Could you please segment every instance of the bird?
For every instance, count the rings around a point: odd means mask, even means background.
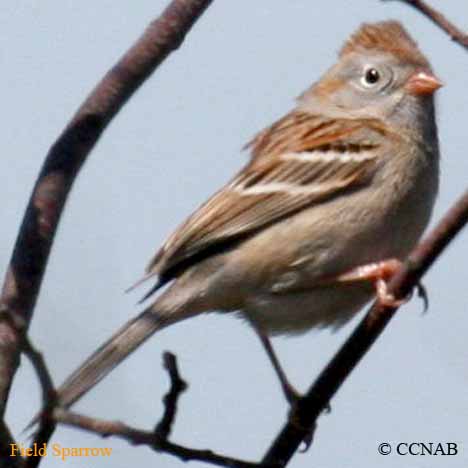
[[[68,409],[155,332],[183,320],[209,312],[231,313],[244,319],[258,334],[278,376],[286,398],[292,403],[298,396],[281,367],[270,342],[271,335],[299,335],[312,329],[339,328],[376,296],[381,303],[394,305],[399,302],[386,290],[387,281],[419,240],[430,219],[439,184],[439,155],[434,94],[442,85],[415,41],[398,21],[388,20],[374,23],[364,23],[347,39],[339,52],[337,61],[322,77],[299,96],[292,110],[255,136],[244,148],[251,153],[248,162],[239,172],[180,225],[149,262],[143,281],[154,280],[154,285],[144,299],[155,298],[141,313],[126,323],[67,378],[57,391],[57,404]]]

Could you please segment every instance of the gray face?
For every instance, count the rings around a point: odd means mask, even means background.
[[[420,71],[423,67],[409,63],[403,63],[391,54],[383,53],[371,53],[367,51],[363,53],[351,53],[342,58],[323,76],[321,80],[302,96],[300,105],[307,107],[311,111],[319,111],[331,117],[358,118],[376,118],[392,123],[399,128],[405,128],[410,122],[414,122],[414,116],[428,112],[432,112],[433,104],[432,96],[415,96],[408,93],[404,86],[407,81],[415,72]],[[425,69],[430,71],[429,65]]]
[[[413,67],[399,63],[392,57],[386,54],[377,55],[361,54],[354,53],[349,55],[332,68],[326,75],[325,80],[330,76],[337,77],[342,84],[332,95],[332,101],[338,107],[352,111],[365,109],[367,113],[377,106],[390,107],[399,91],[414,70]]]

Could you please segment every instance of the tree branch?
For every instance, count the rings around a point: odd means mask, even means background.
[[[286,466],[302,442],[311,432],[315,427],[317,418],[328,405],[331,399],[382,332],[396,312],[397,308],[381,307],[375,302],[365,317],[315,381],[293,411],[288,420],[267,452],[263,460],[265,464],[279,463],[280,467]],[[439,223],[431,232],[413,251],[400,269],[391,280],[388,285],[388,291],[397,298],[403,298],[407,296],[446,247],[468,222],[468,189],[457,203],[451,208]]]
[[[439,12],[430,6],[422,0],[397,0],[403,3],[407,4],[420,12],[449,35],[452,40],[456,42],[464,48],[468,50],[468,35],[459,29]],[[381,0],[385,2],[390,0]]]
[[[12,445],[16,445],[16,442],[13,437],[8,428],[4,422],[0,420],[0,452],[3,456],[0,456],[0,468],[24,468],[23,458],[19,456],[12,457],[7,454],[11,454],[11,449]]]
[[[54,238],[65,203],[77,174],[107,125],[140,85],[163,61],[171,52],[180,46],[186,34],[213,0],[173,0],[158,19],[151,23],[143,35],[105,76],[85,101],[49,151],[35,185],[25,213],[6,276],[0,299],[0,305],[11,315],[23,319],[24,327],[19,333],[8,320],[0,320],[0,420],[4,415],[12,379],[18,366],[22,335],[29,325],[40,288]]]
[[[164,452],[175,456],[183,461],[200,461],[214,465],[232,468],[259,468],[258,464],[244,461],[217,454],[209,450],[197,450],[173,443],[161,438],[154,432],[146,431],[137,429],[117,421],[109,421],[88,417],[60,408],[54,410],[53,416],[56,421],[60,423],[106,437],[113,436],[121,438],[133,445],[145,445],[151,448],[157,452]]]
[[[178,369],[176,356],[168,352],[163,353],[163,364],[169,375],[170,381],[170,390],[163,398],[165,409],[163,416],[153,432],[137,429],[117,421],[107,421],[78,414],[59,407],[54,407],[56,392],[46,364],[40,353],[36,351],[26,337],[23,346],[23,351],[31,361],[37,375],[41,387],[44,403],[44,408],[41,415],[40,427],[34,442],[40,446],[48,442],[56,424],[60,423],[81,429],[105,437],[113,436],[121,438],[134,445],[145,445],[157,452],[163,452],[175,456],[183,461],[201,461],[218,466],[233,468],[259,468],[257,464],[217,454],[210,450],[202,450],[194,449],[170,442],[168,439],[176,416],[178,400],[187,387],[186,383],[180,376]],[[24,468],[35,468],[40,464],[41,456],[24,459],[17,457],[19,463],[24,461]]]
[[[23,352],[29,359],[35,371],[39,381],[42,393],[43,407],[40,416],[38,420],[39,424],[39,428],[34,435],[34,441],[32,445],[37,444],[37,446],[47,445],[56,428],[56,421],[50,416],[56,403],[56,392],[52,378],[42,354],[35,349],[30,342],[26,335],[23,344]],[[42,462],[42,456],[29,456],[24,462],[24,468],[36,468]],[[32,421],[26,429],[29,429],[37,421]]]
[[[165,408],[163,416],[155,429],[156,436],[162,439],[168,439],[171,433],[177,411],[177,407],[178,401],[182,393],[187,389],[188,385],[180,376],[177,365],[177,360],[175,355],[169,352],[165,352],[163,355],[163,365],[169,375],[171,384],[169,392],[164,396],[163,401]]]

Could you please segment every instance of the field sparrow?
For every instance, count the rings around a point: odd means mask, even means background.
[[[235,312],[247,320],[258,333],[273,363],[288,398],[294,397],[270,345],[267,335],[302,333],[314,327],[338,327],[349,319],[377,294],[382,303],[394,300],[385,290],[385,281],[419,239],[429,220],[438,188],[439,158],[433,94],[442,84],[432,73],[431,66],[399,22],[387,21],[374,24],[365,24],[344,44],[338,62],[316,83],[299,97],[296,107],[273,125],[261,132],[247,146],[253,155],[247,165],[226,185],[190,216],[169,238],[149,264],[145,279],[153,278],[156,282],[149,295],[166,283],[172,283],[147,309],[126,324],[67,379],[59,390],[59,404],[69,407],[156,331],[173,323],[210,311]]]

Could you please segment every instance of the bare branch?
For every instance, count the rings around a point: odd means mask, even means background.
[[[43,407],[39,420],[39,427],[34,436],[34,441],[32,445],[37,444],[38,447],[48,443],[54,432],[56,427],[56,422],[50,415],[56,403],[57,394],[49,371],[42,354],[35,349],[30,342],[27,336],[24,336],[23,353],[28,357],[32,364],[40,383],[42,393]],[[24,463],[24,468],[36,468],[41,462],[43,457],[39,456],[31,456],[26,459]],[[28,428],[32,425],[37,421],[32,421]]]
[[[9,429],[3,421],[0,421],[0,452],[3,456],[0,456],[0,468],[24,468],[23,458],[19,456],[9,456],[11,453],[11,449],[12,445],[16,445],[16,442],[13,437],[9,430]]]
[[[422,0],[397,0],[409,5],[419,11],[449,35],[452,40],[456,42],[464,48],[468,50],[468,35],[459,29],[439,12],[430,6]],[[385,2],[390,0],[381,0]]]
[[[284,426],[264,457],[263,463],[268,464],[278,463],[280,467],[286,466],[302,442],[315,426],[317,418],[327,406],[332,398],[384,329],[396,312],[397,308],[382,307],[375,303],[353,333],[325,368],[292,412],[288,421]],[[468,190],[447,213],[439,223],[431,232],[413,251],[400,269],[388,284],[388,291],[397,298],[404,298],[415,286],[445,248],[462,229],[468,221]]]
[[[23,350],[24,354],[28,357],[32,364],[41,386],[43,405],[45,407],[50,404],[50,402],[55,400],[56,393],[52,378],[46,364],[42,354],[34,348],[27,337],[24,338]]]
[[[49,151],[32,192],[14,249],[1,294],[0,304],[11,314],[22,318],[27,328],[31,319],[58,224],[67,198],[77,174],[102,133],[112,119],[140,85],[173,50],[179,47],[187,32],[213,0],[173,0],[159,18],[152,23],[141,37],[106,75],[88,97]],[[5,319],[0,324],[0,419],[4,414],[12,379],[18,366],[21,346],[21,334]]]
[[[177,411],[177,402],[181,395],[187,388],[187,384],[181,377],[178,370],[176,356],[166,351],[163,356],[163,364],[170,377],[170,391],[164,396],[165,413],[153,432],[136,429],[121,422],[115,421],[107,421],[74,413],[56,406],[56,392],[47,366],[42,356],[32,345],[27,337],[24,337],[23,351],[31,361],[40,382],[44,403],[44,408],[41,414],[40,428],[34,440],[39,446],[49,441],[57,423],[60,423],[85,430],[105,437],[114,436],[126,440],[133,445],[147,445],[155,451],[167,453],[177,457],[184,461],[202,461],[218,466],[233,468],[250,468],[259,467],[260,465],[217,454],[210,450],[198,450],[172,443],[168,440]],[[18,463],[25,461],[21,468],[36,468],[40,463],[42,458],[30,456],[24,461],[20,456]]]
[[[240,460],[217,454],[209,450],[199,450],[172,443],[164,439],[160,438],[153,432],[136,429],[121,422],[115,421],[107,421],[93,418],[78,414],[58,407],[54,412],[53,416],[56,421],[60,423],[106,437],[113,436],[123,439],[133,445],[145,445],[158,452],[164,452],[174,456],[184,461],[202,461],[216,466],[220,466],[232,468],[257,468],[261,465]]]
[[[163,359],[164,367],[167,371],[169,375],[171,384],[169,392],[164,396],[163,400],[165,408],[165,411],[163,416],[155,429],[155,434],[161,439],[167,440],[171,433],[177,410],[177,403],[182,393],[187,389],[188,385],[180,376],[177,365],[177,360],[175,355],[169,352],[165,352],[163,355]]]

